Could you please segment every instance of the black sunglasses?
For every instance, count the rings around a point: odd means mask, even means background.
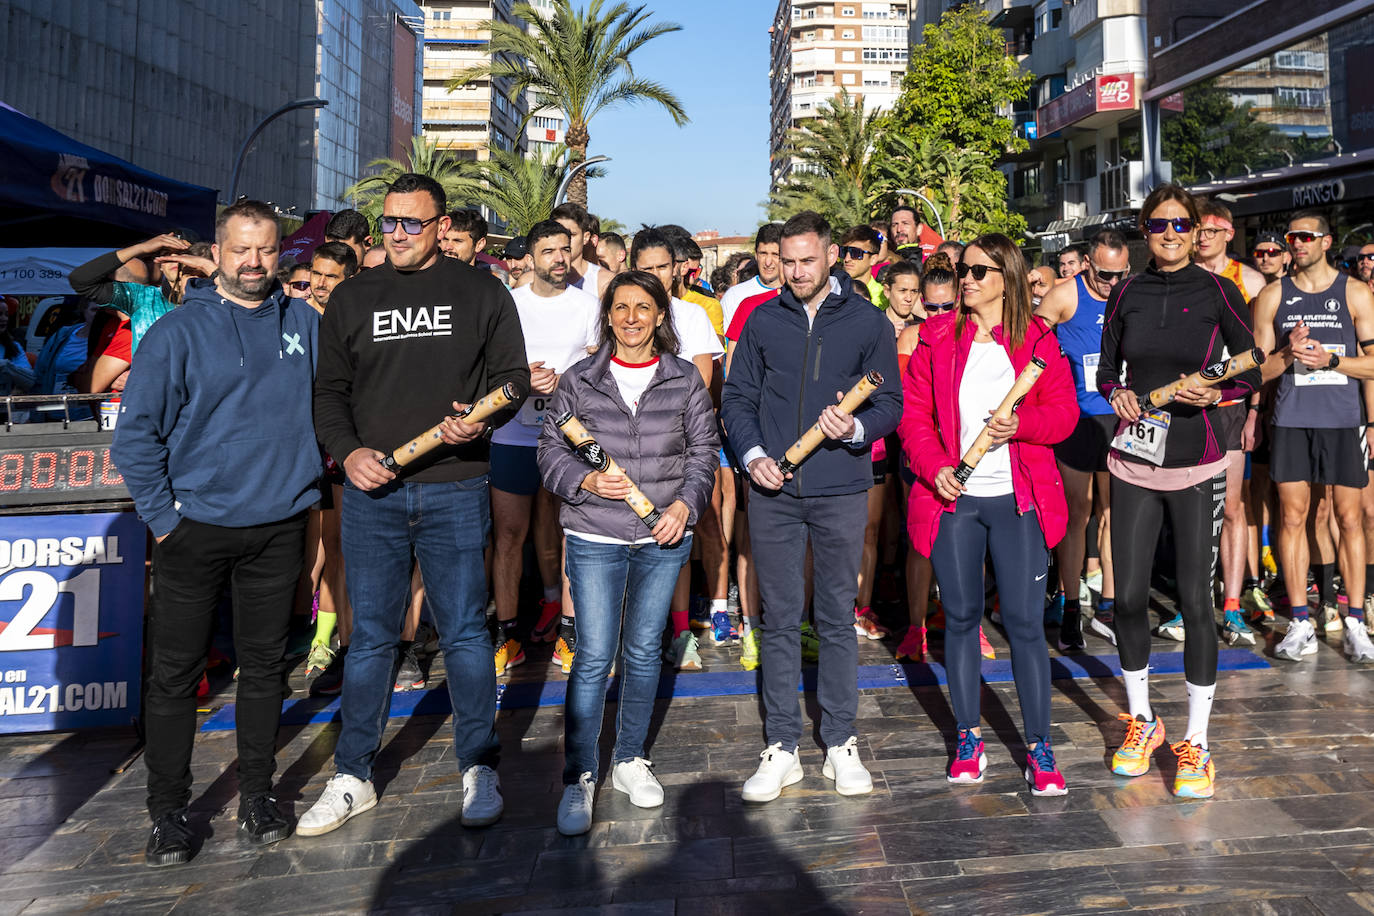
[[[1177,234],[1186,234],[1192,231],[1194,224],[1192,219],[1187,217],[1180,217],[1171,219],[1159,218],[1150,218],[1143,221],[1145,228],[1149,234],[1163,234],[1171,225]]]
[[[966,278],[971,272],[976,282],[982,282],[989,271],[1003,273],[1001,268],[983,264],[969,265],[961,262],[956,269],[957,274],[960,279]]]
[[[939,303],[928,302],[922,303],[925,310],[929,312],[940,312],[952,309],[957,305],[957,301],[951,301],[947,302]]]
[[[1374,261],[1374,251],[1369,253],[1359,253],[1357,256],[1357,260],[1364,261]]]
[[[297,281],[290,281],[287,285],[291,288],[300,291],[309,291],[311,288],[311,282],[307,280],[299,280]]]
[[[418,235],[423,231],[424,227],[440,218],[442,214],[423,220],[412,217],[404,217],[384,216],[380,217],[380,228],[383,234],[389,234],[395,232],[398,222],[407,235]]]
[[[877,252],[872,252],[853,246],[840,246],[839,253],[842,259],[849,260],[849,259],[858,260],[874,256]]]
[[[1125,270],[1103,270],[1090,260],[1089,262],[1092,267],[1095,274],[1105,282],[1110,284],[1118,281],[1125,277],[1130,273],[1129,269]]]

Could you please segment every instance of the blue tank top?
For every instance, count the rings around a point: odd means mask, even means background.
[[[1075,384],[1077,399],[1082,415],[1103,415],[1115,413],[1109,403],[1097,391],[1097,368],[1102,337],[1103,319],[1106,303],[1095,298],[1088,292],[1082,274],[1075,278],[1078,302],[1073,318],[1056,326],[1056,331],[1062,350],[1068,359]]]

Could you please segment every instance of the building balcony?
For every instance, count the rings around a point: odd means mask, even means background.
[[[1078,0],[1071,6],[1066,4],[1067,22],[1067,30],[1070,35],[1076,38],[1103,19],[1127,16],[1145,16],[1145,0]]]
[[[1021,29],[1028,27],[1033,22],[1033,11],[1034,3],[1030,0],[983,0],[981,5],[990,17],[990,24],[998,28]]]

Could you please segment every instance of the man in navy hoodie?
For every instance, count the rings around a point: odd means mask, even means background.
[[[321,465],[310,406],[319,318],[304,300],[287,298],[275,278],[281,234],[272,209],[262,203],[245,199],[223,210],[216,221],[215,278],[191,283],[182,306],[157,321],[143,338],[124,393],[112,453],[142,518],[152,531],[156,597],[147,624],[149,665],[145,715],[149,813],[153,821],[144,861],[153,867],[187,863],[195,851],[187,817],[192,781],[190,765],[195,727],[196,687],[205,668],[215,612],[225,585],[231,587],[238,677],[236,714],[240,833],[252,844],[274,843],[292,832],[270,792],[285,670],[284,652],[295,587],[303,562],[306,510],[317,501]]]
[[[764,620],[761,660],[766,741],[759,768],[742,788],[745,801],[767,802],[804,777],[797,752],[803,726],[796,686],[800,675],[800,622],[805,609],[803,565],[809,539],[816,572],[813,604],[820,645],[817,695],[821,711],[820,735],[827,748],[823,772],[842,796],[871,793],[872,779],[859,759],[854,722],[857,712],[857,650],[852,627],[871,469],[870,445],[896,428],[903,407],[892,323],[854,291],[847,275],[830,273],[838,252],[824,218],[807,210],[783,225],[780,255],[785,286],[779,296],[757,307],[744,326],[722,394],[721,415],[728,437],[754,484],[748,512]],[[828,438],[794,473],[785,473],[775,460],[815,422]],[[834,403],[867,372],[877,370],[884,383],[852,417],[837,410]]]

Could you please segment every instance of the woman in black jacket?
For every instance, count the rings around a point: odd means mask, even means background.
[[[540,435],[538,461],[544,486],[563,500],[559,518],[566,535],[566,568],[577,613],[577,651],[567,687],[564,792],[558,813],[558,830],[568,836],[589,831],[598,771],[598,747],[607,680],[619,645],[623,658],[612,781],[637,807],[661,806],[664,792],[653,775],[644,748],[661,665],[659,647],[678,573],[690,556],[690,531],[710,497],[717,465],[718,434],[710,398],[694,365],[674,355],[678,348],[668,293],[654,276],[632,270],[614,277],[602,298],[599,352],[568,369],[561,379]],[[576,417],[625,474],[613,475],[590,469],[578,456],[555,423],[568,412]],[[625,501],[633,481],[661,514],[650,529]]]

